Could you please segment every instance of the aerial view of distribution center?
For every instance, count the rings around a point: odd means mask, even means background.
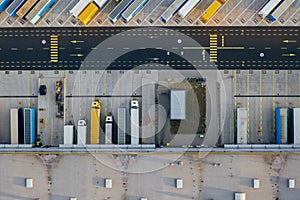
[[[300,200],[300,0],[0,0],[0,200]]]

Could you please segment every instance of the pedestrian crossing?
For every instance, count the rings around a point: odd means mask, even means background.
[[[51,35],[50,38],[50,62],[56,62],[54,63],[58,62],[58,35]]]
[[[209,46],[210,52],[210,62],[217,62],[217,34],[211,34],[210,37],[210,48]]]

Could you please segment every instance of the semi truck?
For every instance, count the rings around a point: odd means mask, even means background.
[[[290,6],[296,1],[294,0],[285,0],[279,7],[268,16],[269,20],[273,22],[274,21],[276,21]]]
[[[100,124],[100,101],[97,99],[92,102],[91,109],[91,119],[90,136],[90,144],[99,144],[99,140]]]
[[[262,18],[264,18],[271,13],[274,8],[281,3],[282,0],[270,0],[258,13],[258,15]]]
[[[77,134],[78,132],[77,140],[77,144],[80,145],[86,145],[86,134],[87,128],[86,121],[84,120],[79,120],[78,123]]]
[[[131,144],[135,144],[133,145],[139,144],[139,105],[137,100],[132,100],[131,103]]]
[[[93,2],[92,2],[79,14],[78,19],[83,23],[81,24],[87,25],[90,21],[96,14],[99,10],[98,6]]]
[[[186,17],[187,14],[202,0],[189,0],[178,12],[179,16],[183,18]]]
[[[106,117],[105,130],[105,144],[112,144],[112,140],[113,128],[113,118],[112,116],[108,116]]]

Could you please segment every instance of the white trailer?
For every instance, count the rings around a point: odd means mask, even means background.
[[[105,128],[105,144],[112,144],[112,140],[113,126],[113,118],[112,116],[108,116],[106,117]]]
[[[237,108],[237,144],[247,144],[247,137],[248,123],[247,116],[248,112],[247,108]]]
[[[81,0],[70,10],[70,14],[72,14],[76,19],[82,11],[86,8],[89,3],[93,1],[94,0]]]
[[[131,144],[135,144],[133,145],[139,144],[139,105],[137,100],[132,100],[131,103]]]
[[[105,188],[109,188],[107,189],[112,188],[112,179],[108,178],[106,178],[105,181]]]
[[[183,18],[186,17],[189,12],[202,0],[190,0],[188,1],[187,1],[185,5],[178,11],[179,16]]]
[[[79,145],[86,145],[86,138],[87,128],[86,121],[84,120],[79,120],[78,123],[77,134],[78,132],[77,143]]]
[[[74,129],[73,125],[65,125],[64,128],[64,143],[65,145],[69,145],[73,144],[73,139]]]
[[[270,0],[258,13],[258,15],[262,18],[264,18],[272,12],[272,10],[283,0]]]

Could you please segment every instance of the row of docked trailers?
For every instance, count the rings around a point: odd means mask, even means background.
[[[275,110],[275,143],[278,144],[300,144],[300,108],[283,108],[277,107]],[[248,109],[246,108],[237,108],[237,144],[247,144],[248,142],[248,128],[249,124],[248,119]]]
[[[10,132],[11,144],[35,144],[36,140],[36,128],[35,123],[36,125],[35,118],[35,109],[33,108],[23,108],[25,109],[19,108],[11,108],[10,111]]]
[[[55,0],[6,0],[2,0],[0,3],[0,12],[6,9],[6,12],[11,15],[9,16],[24,18],[28,20],[33,24],[36,24],[39,19],[47,12],[50,7],[54,4]]]
[[[300,108],[283,108],[277,107],[275,111],[275,121],[276,125],[275,130],[276,128],[275,140],[276,144],[288,144],[286,143],[295,144],[300,144],[300,123],[299,125],[300,117]]]

